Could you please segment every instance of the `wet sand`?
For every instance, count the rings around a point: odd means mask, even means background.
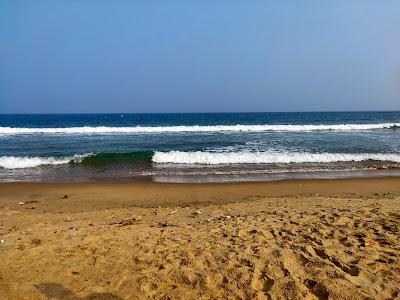
[[[0,299],[265,299],[388,299],[400,296],[400,177],[389,177],[376,179],[304,180],[253,183],[195,184],[128,183],[124,184],[34,184],[20,183],[0,184],[0,240],[4,240],[0,245]]]

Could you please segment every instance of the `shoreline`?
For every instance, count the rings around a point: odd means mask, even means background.
[[[381,195],[388,193],[400,196],[400,176],[392,177],[337,179],[309,179],[287,180],[255,182],[215,183],[170,183],[148,182],[110,183],[0,183],[0,202],[15,206],[19,202],[27,202],[40,200],[47,205],[48,210],[56,209],[61,205],[66,209],[73,211],[89,209],[102,209],[134,206],[145,207],[204,204],[220,204],[251,201],[258,198],[304,197],[309,196],[361,197]]]
[[[122,169],[114,169],[110,167],[103,169],[80,167],[73,165],[71,168],[61,165],[56,168],[49,167],[44,169],[40,168],[38,174],[36,169],[2,169],[0,165],[0,184],[5,183],[48,183],[61,184],[90,183],[94,184],[117,183],[126,183],[130,184],[139,182],[174,183],[194,184],[211,183],[237,183],[246,182],[246,183],[279,181],[321,179],[320,180],[377,178],[394,177],[400,177],[400,165],[397,163],[382,162],[382,166],[378,166],[374,164],[366,165],[362,168],[355,168],[350,165],[343,169],[339,168],[333,168],[309,170],[297,170],[289,168],[269,171],[258,169],[251,164],[246,164],[240,167],[234,166],[228,171],[219,166],[205,165],[207,172],[198,171],[201,169],[182,169],[170,170],[171,172],[161,172],[154,170],[131,171],[121,166]]]

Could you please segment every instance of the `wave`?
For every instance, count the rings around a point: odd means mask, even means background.
[[[152,157],[154,153],[153,151],[138,151],[140,152],[118,153],[101,153],[93,154],[95,153],[78,154],[71,156],[53,157],[55,156],[45,157],[30,157],[26,156],[22,157],[10,156],[4,156],[0,157],[0,168],[11,169],[33,168],[45,165],[60,165],[65,164],[89,166],[100,166],[110,164],[142,164],[151,163]]]
[[[85,154],[81,155],[77,154],[72,156],[56,157],[32,157],[24,156],[26,157],[4,156],[0,156],[0,168],[11,169],[15,169],[32,168],[44,165],[58,165],[70,163],[78,163],[82,161],[87,157],[92,154]]]
[[[86,126],[82,127],[50,128],[36,128],[0,127],[0,135],[14,135],[37,134],[124,134],[164,133],[195,132],[255,132],[278,131],[291,131],[295,132],[310,131],[354,131],[363,130],[386,129],[396,129],[400,128],[400,123],[381,123],[377,124],[334,124],[330,125],[326,124],[316,125],[270,125],[266,124],[262,125],[217,125],[201,126],[197,125],[191,126],[170,126],[148,127],[139,126],[133,127],[107,127],[103,126],[95,127],[90,127]]]
[[[400,163],[400,154],[378,154],[360,153],[356,154],[344,153],[327,153],[285,152],[281,153],[277,152],[227,152],[223,153],[213,152],[203,152],[199,151],[195,152],[183,152],[179,151],[161,152],[156,151],[151,160],[156,163],[190,164],[218,165],[219,164],[265,164],[278,163],[282,164],[297,163],[319,163],[342,162],[358,162],[370,160],[379,161],[384,161]]]
[[[343,153],[318,153],[296,152],[205,152],[198,151],[194,152],[170,151],[168,152],[154,151],[137,151],[139,152],[117,153],[89,153],[58,157],[53,156],[47,157],[28,157],[4,156],[0,157],[0,168],[9,169],[33,168],[45,165],[58,165],[67,164],[81,166],[126,165],[130,165],[134,166],[156,164],[177,164],[200,165],[249,164],[279,164],[302,163],[324,163],[374,161],[400,163],[400,154],[358,153],[359,154]]]
[[[152,159],[154,152],[152,151],[137,151],[139,152],[117,153],[103,153],[93,154],[84,158],[79,163],[85,165],[94,165],[92,166],[100,165],[113,164],[124,163],[141,164],[150,163]]]

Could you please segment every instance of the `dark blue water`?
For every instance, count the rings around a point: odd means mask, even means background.
[[[68,181],[135,180],[142,179],[192,181],[254,180],[307,177],[358,176],[397,174],[400,161],[400,112],[315,112],[311,113],[226,113],[204,114],[84,114],[62,115],[0,115],[0,181]]]

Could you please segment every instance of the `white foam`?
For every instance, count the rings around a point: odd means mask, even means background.
[[[56,128],[28,128],[6,127],[0,127],[0,135],[12,135],[35,134],[140,134],[147,133],[202,132],[254,132],[277,131],[292,131],[296,132],[307,131],[343,131],[366,130],[381,129],[395,127],[400,127],[400,123],[381,123],[379,124],[337,124],[329,125],[325,124],[317,125],[243,125],[237,125],[193,126],[170,126],[148,127],[137,126],[135,127],[107,127],[103,126],[97,127],[78,127]]]
[[[184,152],[178,151],[162,152],[156,151],[151,160],[156,163],[192,164],[204,164],[208,165],[229,164],[238,164],[279,163],[287,164],[290,163],[319,163],[361,161],[371,160],[382,161],[388,161],[400,163],[400,154],[378,154],[360,153],[356,154],[346,153],[313,153],[291,152],[284,152],[280,153],[274,152],[227,152],[223,153],[213,152]]]
[[[0,156],[0,168],[11,169],[32,168],[37,167],[43,165],[57,165],[66,164],[72,162],[79,162],[86,157],[92,154],[85,154],[83,155],[77,155],[65,157],[26,157],[4,156]]]

